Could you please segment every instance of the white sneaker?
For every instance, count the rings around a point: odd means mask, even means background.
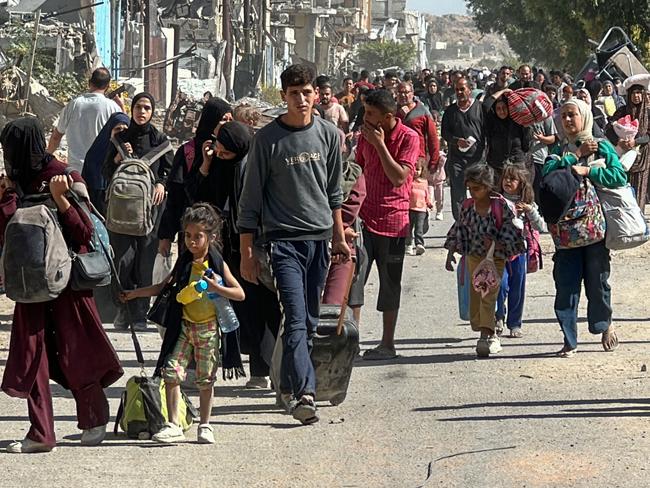
[[[214,444],[215,440],[213,432],[213,427],[209,424],[199,424],[197,434],[197,439],[198,443],[203,444]]]
[[[438,211],[435,216],[435,220],[439,221],[443,221],[444,220],[443,213],[442,211]]]
[[[159,432],[152,436],[152,440],[163,443],[173,443],[183,441],[185,440],[185,437],[181,427],[169,422],[167,422]]]
[[[422,245],[418,244],[416,247],[415,253],[419,256],[425,253],[425,247]]]
[[[408,247],[407,245],[406,252],[407,254],[413,256],[415,255],[415,248],[413,245],[409,245]]]
[[[104,439],[106,434],[106,425],[100,426],[88,429],[83,429],[81,437],[81,444],[87,446],[96,446],[100,444]]]
[[[245,388],[250,389],[269,389],[269,382],[268,377],[262,376],[251,376],[245,385]]]
[[[478,357],[488,357],[492,354],[499,353],[502,349],[499,337],[495,335],[489,337],[483,337],[478,340],[476,350]]]
[[[55,451],[57,447],[50,447],[42,443],[37,442],[32,440],[28,438],[26,438],[21,441],[16,441],[9,444],[6,448],[6,453],[41,453]]]

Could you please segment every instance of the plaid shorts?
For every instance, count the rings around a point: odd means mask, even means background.
[[[195,323],[184,320],[178,341],[165,366],[163,376],[168,383],[178,383],[184,380],[186,376],[186,369],[192,358],[196,361],[196,384],[199,389],[208,388],[214,383],[217,369],[219,365],[218,355],[219,351],[219,326],[216,320],[200,324]]]

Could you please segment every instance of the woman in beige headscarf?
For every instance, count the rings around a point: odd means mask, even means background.
[[[605,351],[614,351],[618,346],[618,339],[612,323],[611,290],[608,280],[610,272],[610,260],[609,251],[605,246],[604,240],[580,247],[557,248],[553,258],[554,264],[553,274],[556,290],[554,310],[564,335],[564,347],[557,353],[561,357],[571,357],[577,352],[577,310],[583,281],[588,302],[587,313],[589,332],[593,334],[601,334],[601,342]],[[548,157],[543,168],[544,176],[558,169],[570,167],[575,174],[588,178],[594,183],[607,188],[615,188],[624,185],[627,181],[626,173],[621,165],[614,147],[606,140],[595,141],[592,134],[593,118],[589,105],[579,99],[570,99],[561,108],[561,118],[564,131],[564,139],[561,147]],[[589,167],[588,163],[592,156],[604,160],[605,166]],[[550,233],[557,232],[557,226],[549,226]]]

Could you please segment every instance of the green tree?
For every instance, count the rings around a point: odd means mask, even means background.
[[[357,50],[359,64],[365,68],[370,69],[380,69],[395,66],[403,69],[407,69],[411,68],[416,56],[416,48],[411,42],[399,43],[388,41],[380,41],[376,40],[360,45]]]
[[[567,67],[575,71],[581,67],[593,49],[588,39],[599,40],[611,26],[618,26],[624,29],[641,50],[643,57],[647,59],[650,54],[650,9],[646,0],[467,0],[467,4],[474,17],[479,30],[486,32],[494,31],[505,35],[514,51],[523,59],[554,67]]]

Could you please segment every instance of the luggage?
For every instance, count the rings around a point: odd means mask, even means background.
[[[645,244],[650,238],[650,234],[643,214],[640,209],[632,186],[627,184],[621,188],[611,189],[600,187],[596,189],[606,221],[605,242],[606,247],[611,250],[620,250],[633,248]]]
[[[351,310],[347,307],[349,292],[354,276],[356,266],[351,266],[346,292],[342,305],[321,304],[319,323],[315,334],[312,339],[313,345],[311,356],[315,371],[316,381],[316,401],[328,401],[333,405],[338,405],[344,401],[346,397],[355,357],[360,353],[358,327],[352,316]],[[278,334],[272,358],[271,373],[271,379],[276,391],[276,397],[280,396],[280,371],[282,359],[283,344],[282,340],[283,326]]]
[[[119,426],[129,438],[138,439],[148,439],[161,430],[168,418],[166,401],[165,384],[160,378],[151,378],[144,376],[133,376],[127,382],[126,388],[122,395],[115,422],[114,433],[117,434]],[[190,429],[198,413],[184,393],[181,391],[181,400],[179,404],[179,418],[184,432]]]
[[[153,217],[153,200],[156,182],[156,178],[150,167],[163,156],[173,149],[169,141],[155,148],[142,158],[138,159],[131,158],[124,153],[118,141],[114,137],[112,141],[124,159],[115,172],[107,188],[106,226],[110,231],[120,234],[136,236],[144,236],[149,234],[153,231],[155,223]]]
[[[469,321],[469,290],[470,282],[469,267],[467,264],[465,256],[462,256],[459,261],[456,271],[457,281],[458,302],[459,316],[462,321]]]
[[[321,305],[320,318],[316,333],[313,338],[313,348],[311,354],[316,376],[316,401],[328,401],[333,405],[339,405],[345,400],[351,376],[354,360],[359,353],[359,331],[346,301],[344,307],[343,321],[339,321],[342,308],[337,305]],[[338,334],[339,322],[341,322],[341,332]]]
[[[533,88],[523,88],[512,91],[506,95],[510,116],[514,122],[524,127],[529,127],[533,125],[544,121],[553,114],[553,106],[549,98],[543,91]]]
[[[7,297],[19,303],[39,303],[53,300],[63,292],[69,282],[72,263],[67,244],[62,233],[58,220],[56,207],[49,194],[40,194],[26,197],[21,202],[22,207],[18,208],[6,226],[2,262],[2,275]]]

